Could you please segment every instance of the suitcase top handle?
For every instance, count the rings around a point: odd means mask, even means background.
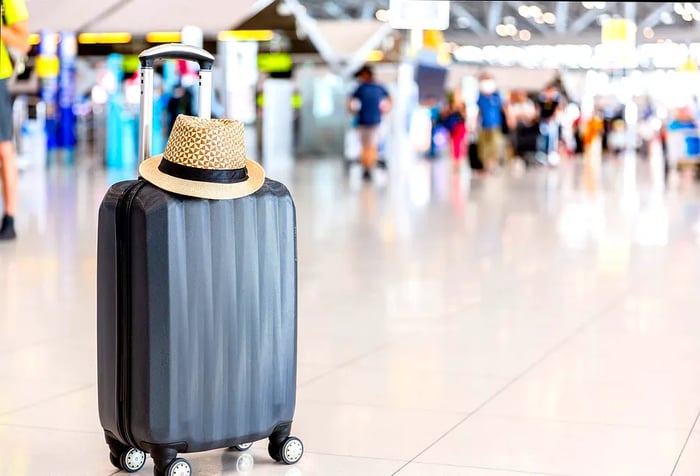
[[[147,68],[152,68],[156,60],[161,59],[179,59],[193,61],[198,63],[201,69],[206,70],[211,70],[214,62],[214,56],[205,50],[193,46],[182,44],[163,44],[148,49],[142,52],[139,56],[139,60],[142,67]]]
[[[153,66],[158,59],[178,59],[194,61],[200,65],[199,79],[198,115],[203,118],[211,118],[212,78],[212,69],[214,61],[214,56],[205,50],[185,44],[163,44],[145,50],[139,56],[141,67],[141,97],[140,120],[139,162],[144,161],[150,156],[151,151],[153,108]]]

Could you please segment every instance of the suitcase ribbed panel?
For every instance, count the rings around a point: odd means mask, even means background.
[[[227,446],[250,437],[265,437],[276,425],[292,421],[295,402],[296,370],[296,255],[294,206],[286,187],[269,179],[256,194],[236,200],[212,201],[178,197],[148,185],[137,194],[132,215],[132,289],[133,303],[130,429],[137,441],[152,444],[186,443],[188,452]]]

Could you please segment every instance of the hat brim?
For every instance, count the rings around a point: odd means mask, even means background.
[[[147,181],[158,187],[167,191],[182,195],[200,198],[219,200],[240,198],[254,193],[263,186],[265,178],[265,172],[261,165],[249,159],[245,163],[248,175],[248,179],[242,182],[231,184],[223,184],[182,179],[161,172],[158,168],[162,158],[162,154],[144,160],[139,167],[139,174]]]

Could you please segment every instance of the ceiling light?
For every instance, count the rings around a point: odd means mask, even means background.
[[[167,32],[150,32],[146,34],[146,41],[150,43],[179,43],[181,40],[181,32],[177,31]]]
[[[529,8],[530,17],[536,18],[542,15],[542,11],[541,8],[535,5],[531,6]]]
[[[544,22],[551,25],[555,24],[556,20],[556,17],[554,13],[550,12],[547,12],[543,14],[543,18]]]
[[[544,15],[542,15],[535,17],[534,20],[537,24],[543,24],[545,22],[543,16]]]
[[[468,28],[471,24],[471,22],[469,18],[462,16],[461,16],[457,18],[457,25],[461,28]]]
[[[529,17],[529,7],[526,5],[520,5],[522,6],[518,7],[518,12],[522,17],[527,18]]]
[[[276,10],[279,16],[288,16],[292,15],[292,12],[289,6],[284,2],[280,2],[277,7]]]
[[[500,36],[507,36],[507,29],[506,25],[502,24],[498,24],[496,28],[496,33]]]
[[[519,39],[523,41],[529,41],[531,38],[531,33],[527,30],[521,30],[518,35]]]
[[[583,7],[590,10],[591,9],[595,8],[595,6],[594,2],[582,2]]]
[[[217,36],[219,41],[257,41],[261,42],[270,41],[274,38],[274,32],[271,30],[229,30],[225,31],[220,31]]]
[[[655,33],[652,27],[645,27],[643,31],[644,38],[651,39],[654,37]]]
[[[691,3],[687,2],[682,6],[684,6],[684,10],[687,12],[692,13],[695,9],[694,5]]]
[[[684,8],[682,4],[683,3],[678,2],[674,3],[674,12],[679,15],[681,15],[686,12]]]
[[[518,32],[517,28],[516,26],[512,24],[507,24],[509,25],[505,25],[505,32],[507,36],[513,36],[517,34]]]
[[[375,62],[382,61],[384,58],[384,53],[380,50],[373,50],[367,55],[366,60],[368,62]]]
[[[78,35],[78,42],[82,44],[123,44],[130,43],[131,39],[131,34],[124,32],[111,32],[107,33],[82,33]]]
[[[688,22],[693,20],[693,15],[689,12],[685,11],[682,15],[683,20],[688,21]]]
[[[695,21],[700,21],[700,11],[696,10],[692,12],[692,16]]]
[[[606,2],[593,2],[595,8],[601,10],[606,8]]]
[[[385,9],[380,9],[376,11],[375,16],[378,20],[382,22],[385,22],[389,21],[389,12]]]

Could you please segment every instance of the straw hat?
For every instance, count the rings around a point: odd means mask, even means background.
[[[257,163],[246,157],[244,138],[244,125],[239,121],[227,119],[206,119],[179,114],[177,118],[163,154],[152,157],[143,161],[139,168],[140,175],[146,180],[160,188],[175,193],[188,196],[209,199],[231,199],[243,197],[257,191],[263,184],[265,177],[264,169]]]

